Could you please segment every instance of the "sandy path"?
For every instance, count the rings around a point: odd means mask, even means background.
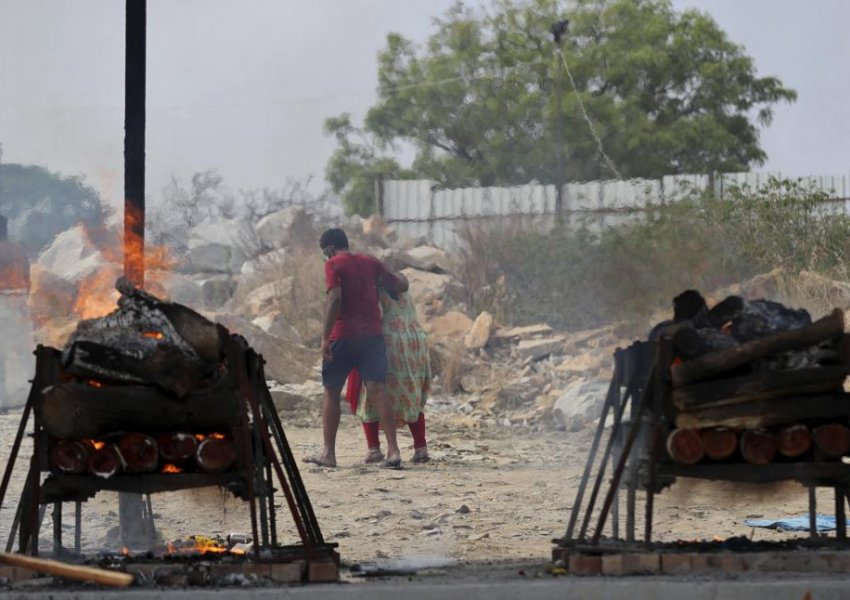
[[[459,427],[450,412],[429,413],[429,439],[433,461],[424,465],[407,465],[400,471],[359,464],[364,454],[361,430],[353,417],[344,415],[340,430],[337,469],[302,467],[302,474],[326,538],[339,543],[344,560],[407,559],[419,563],[499,559],[547,559],[551,548],[550,538],[562,535],[593,431],[588,428],[578,433],[549,432],[521,433],[523,429]],[[657,497],[656,536],[664,540],[713,538],[754,533],[742,523],[747,516],[781,517],[806,513],[805,489],[795,484],[764,486],[740,486],[684,481]],[[154,495],[153,504],[163,538],[172,539],[191,534],[211,535],[250,530],[246,506],[217,488]],[[115,546],[113,537],[118,522],[116,494],[102,493],[84,505],[83,546],[88,553]],[[301,415],[283,421],[291,445],[298,458],[315,451],[320,442],[319,426],[309,426],[312,417]],[[0,510],[0,538],[6,540],[23,479],[25,461],[19,460],[6,502]],[[20,417],[19,412],[0,414],[1,461],[5,465]],[[295,533],[284,513],[280,513],[282,542],[295,542]],[[42,530],[42,548],[49,550],[52,522],[48,512]],[[822,513],[832,514],[832,497],[825,491],[818,495]],[[411,438],[406,431],[399,436],[405,460],[412,454]],[[71,509],[65,508],[66,545],[72,544]],[[783,535],[765,530],[755,530],[756,539],[777,539]],[[22,455],[28,457],[31,449],[27,443]]]

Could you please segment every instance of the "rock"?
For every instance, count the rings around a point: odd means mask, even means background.
[[[447,302],[460,296],[463,288],[449,275],[432,273],[411,268],[407,268],[402,271],[410,283],[410,294],[417,307],[420,318],[444,313],[444,307]]]
[[[570,431],[575,431],[581,429],[588,423],[598,419],[601,415],[609,384],[606,380],[577,380],[569,385],[555,402],[554,413],[557,420]]]
[[[380,214],[374,214],[362,221],[362,232],[364,236],[384,236],[387,230],[387,226]]]
[[[488,312],[484,311],[478,315],[471,327],[464,338],[464,343],[467,349],[474,350],[480,349],[486,346],[489,340],[494,327],[494,320],[492,315]]]
[[[187,275],[170,271],[156,270],[146,272],[146,285],[153,294],[164,299],[184,305],[197,310],[204,306],[204,292],[201,285],[198,281]]]
[[[255,227],[258,238],[262,247],[270,250],[283,248],[291,245],[292,243],[306,241],[299,239],[306,234],[313,238],[312,220],[303,207],[293,206],[270,214],[262,218]]]
[[[204,222],[190,230],[188,244],[188,260],[193,271],[211,273],[239,273],[244,262],[260,253],[261,244],[253,228],[247,223],[235,220],[225,220],[218,222]]]
[[[468,333],[473,325],[473,321],[466,315],[458,311],[450,311],[444,314],[425,322],[424,327],[429,334],[437,338],[458,338]]]
[[[240,273],[247,276],[263,274],[269,274],[274,275],[274,272],[283,268],[289,252],[287,248],[279,248],[245,261],[240,269]]]
[[[516,355],[522,360],[539,360],[551,354],[563,353],[564,349],[565,339],[561,336],[538,339],[526,340],[521,340],[515,349]]]
[[[78,284],[83,280],[95,273],[107,264],[107,260],[91,240],[84,226],[80,224],[57,235],[53,242],[39,255],[35,266],[71,283]]]
[[[320,384],[318,388],[308,385],[295,385],[290,384],[271,387],[270,392],[275,406],[278,412],[289,412],[307,409],[312,406],[320,406],[323,394],[323,389]]]
[[[451,262],[446,252],[439,248],[431,246],[419,246],[408,250],[402,254],[402,258],[410,267],[421,270],[437,273],[448,273],[451,269]]]
[[[516,341],[524,339],[529,339],[538,336],[547,336],[553,334],[553,329],[549,326],[545,324],[537,324],[535,325],[520,327],[500,328],[495,331],[492,337],[494,342],[507,342]]]
[[[758,275],[741,284],[740,294],[749,299],[759,299],[763,298],[776,299],[781,296],[780,292],[784,287],[783,283],[784,273],[781,268],[777,268],[768,273]]]
[[[599,371],[606,359],[606,357],[597,352],[590,352],[571,357],[556,367],[556,370],[567,375],[587,377]]]
[[[280,302],[291,297],[293,281],[293,277],[290,276],[278,281],[272,281],[262,285],[248,292],[239,304],[239,312],[252,317],[256,317],[273,312]]]
[[[24,405],[30,388],[29,381],[33,377],[35,369],[35,361],[32,353],[35,348],[32,326],[26,304],[26,296],[22,294],[0,294],[0,355],[0,410]]]
[[[224,326],[232,332],[244,336],[253,349],[263,356],[266,360],[265,373],[267,377],[282,383],[293,383],[302,382],[313,377],[313,368],[321,356],[317,350],[313,350],[296,343],[280,339],[267,333],[243,317],[224,313],[209,313],[208,317]]]
[[[70,280],[65,278],[41,265],[37,264],[31,267],[31,285],[28,306],[34,320],[39,326],[56,318],[71,317],[77,290],[77,284]]]
[[[226,304],[232,297],[236,288],[236,283],[230,275],[216,275],[199,280],[203,296],[204,306],[209,310],[215,310],[220,308]]]
[[[470,509],[467,505],[463,504],[455,511],[459,514],[468,514],[472,511]]]
[[[290,324],[286,320],[279,312],[274,311],[253,319],[252,323],[271,335],[289,341],[301,344],[303,341],[298,331]]]

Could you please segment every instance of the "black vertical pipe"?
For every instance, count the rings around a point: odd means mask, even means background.
[[[146,74],[146,0],[126,0],[125,19],[125,127],[124,150],[124,275],[137,288],[144,288],[145,159],[145,116]],[[145,514],[143,497],[137,494],[119,493],[119,518],[122,541],[125,546],[147,545],[154,540],[150,535],[153,525]]]
[[[125,75],[125,127],[124,150],[124,193],[125,197],[124,228],[124,273],[132,284],[140,288],[144,286],[144,232],[145,210],[145,120],[146,68],[146,0],[126,0]]]

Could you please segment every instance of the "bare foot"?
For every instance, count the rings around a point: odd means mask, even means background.
[[[337,465],[336,461],[335,456],[330,456],[324,453],[320,453],[312,456],[305,457],[302,459],[304,463],[313,464],[324,467],[335,468]]]
[[[416,448],[412,460],[413,463],[417,464],[429,462],[430,458],[427,447]]]
[[[366,456],[363,461],[366,464],[373,464],[382,462],[384,460],[384,456],[380,448],[370,448]]]

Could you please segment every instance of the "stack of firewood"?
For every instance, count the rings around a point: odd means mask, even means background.
[[[667,438],[667,452],[674,461],[687,465],[708,461],[744,462],[761,465],[777,460],[835,460],[850,451],[850,397],[843,392],[843,385],[849,370],[843,311],[837,310],[813,323],[805,311],[788,309],[777,303],[765,301],[747,302],[733,296],[715,307],[668,329],[675,357],[671,370],[671,414],[675,427]]]
[[[101,318],[82,321],[67,343],[51,377],[53,384],[41,389],[34,406],[39,424],[49,436],[51,469],[62,474],[91,474],[106,478],[120,472],[143,473],[159,471],[168,465],[171,472],[193,470],[214,473],[227,469],[234,460],[232,434],[242,415],[236,380],[225,357],[225,346],[230,338],[228,331],[186,307],[158,299],[120,279],[116,287],[122,293],[117,310]]]

